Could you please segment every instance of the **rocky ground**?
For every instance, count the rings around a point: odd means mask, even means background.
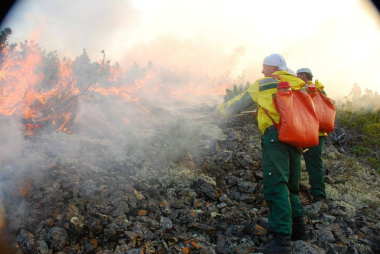
[[[15,160],[0,162],[1,201],[0,208],[3,214],[3,245],[7,243],[8,254],[31,253],[96,253],[100,254],[113,253],[203,253],[260,253],[260,248],[271,240],[267,224],[268,211],[262,195],[262,172],[260,134],[254,119],[249,114],[220,120],[208,117],[213,109],[206,106],[181,109],[181,115],[169,113],[163,110],[156,110],[148,121],[154,123],[121,135],[131,136],[127,142],[120,136],[109,139],[72,134],[54,133],[30,139],[24,147],[22,158]],[[380,253],[380,182],[378,174],[335,146],[326,145],[323,154],[325,165],[328,202],[310,203],[308,176],[303,165],[301,188],[301,200],[308,213],[308,226],[311,242],[293,241],[293,253]]]

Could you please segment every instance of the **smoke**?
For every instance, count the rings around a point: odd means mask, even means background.
[[[313,3],[305,3],[299,0],[285,1],[209,1],[175,2],[163,0],[158,2],[146,1],[107,1],[94,4],[88,1],[19,1],[3,22],[2,27],[8,26],[12,28],[14,33],[10,39],[17,42],[24,39],[35,40],[46,50],[57,50],[60,57],[75,57],[85,47],[92,59],[101,58],[100,51],[104,49],[109,60],[120,63],[124,69],[128,69],[135,63],[143,66],[150,61],[165,68],[205,75],[215,79],[226,76],[233,82],[244,75],[244,81],[253,81],[261,76],[262,60],[265,56],[275,52],[283,55],[293,71],[303,67],[311,68],[315,77],[325,84],[328,94],[334,98],[347,95],[354,82],[373,91],[378,91],[379,75],[376,68],[380,53],[379,14],[370,1],[362,0],[340,1],[320,1]],[[313,15],[308,11],[299,11],[300,6],[305,10],[313,10]]]
[[[19,117],[13,117],[11,116],[7,117],[5,116],[0,119],[0,127],[1,125],[0,134],[1,139],[0,148],[0,161],[7,159],[13,160],[17,158],[21,155],[21,149],[23,146],[24,140]]]
[[[225,84],[220,81],[188,71],[174,70],[158,66],[151,62],[141,67],[136,64],[127,70],[120,69],[117,65],[112,66],[104,62],[92,62],[85,51],[73,61],[57,59],[55,54],[47,53],[32,45],[22,44],[20,49],[7,49],[2,52],[1,66],[7,66],[1,77],[2,109],[0,160],[5,164],[0,164],[0,178],[18,172],[15,176],[23,178],[23,174],[44,170],[55,164],[89,165],[93,168],[106,169],[112,164],[123,165],[126,159],[131,153],[143,160],[162,160],[166,163],[186,157],[189,153],[194,152],[202,127],[188,119],[201,112],[187,112],[185,108],[199,105],[199,101],[210,102],[209,97],[220,97],[220,90],[209,91],[210,84]],[[203,114],[209,114],[211,109],[206,105]]]
[[[192,119],[207,117],[212,106],[221,103],[226,88],[231,88],[233,84],[251,82],[261,77],[262,59],[272,53],[281,53],[292,70],[308,66],[313,72],[315,77],[325,85],[326,91],[332,98],[345,98],[355,81],[364,89],[369,87],[374,93],[379,91],[378,61],[380,54],[379,14],[363,1],[331,1],[323,0],[312,3],[299,0],[289,1],[120,1],[80,1],[25,0],[17,2],[1,25],[1,29],[8,26],[14,31],[8,39],[9,44],[26,40],[38,43],[43,50],[56,52],[58,58],[63,64],[59,66],[61,71],[67,66],[72,67],[72,72],[54,72],[55,54],[46,66],[39,64],[33,69],[23,71],[23,80],[30,82],[26,88],[13,87],[21,99],[35,80],[39,92],[54,91],[55,87],[62,85],[61,94],[42,101],[48,104],[33,118],[23,119],[23,114],[2,116],[0,120],[0,198],[9,197],[20,185],[16,179],[28,178],[32,172],[42,173],[52,165],[68,164],[80,170],[95,172],[121,167],[127,176],[131,167],[147,161],[162,169],[172,161],[183,159],[196,152],[200,143],[206,150],[219,133],[210,126],[208,119],[199,123]],[[103,57],[102,50],[113,71],[104,79],[97,71]],[[46,125],[33,136],[25,135],[25,123],[38,125],[42,122]],[[88,85],[88,90],[79,96],[64,91],[73,84],[83,92]],[[70,113],[70,120],[66,128],[56,131],[65,121],[62,113]],[[84,48],[88,54],[84,67],[80,56]],[[20,219],[26,206],[23,201],[19,207]],[[38,110],[41,103],[36,102],[31,106]],[[66,102],[64,94],[73,99]],[[39,74],[36,79],[31,79],[32,74]],[[10,85],[20,83],[21,78]]]
[[[338,99],[346,97],[355,81],[364,89],[371,89],[374,93],[378,91],[377,61],[380,57],[379,15],[368,1],[320,1],[312,3],[296,0],[284,2],[276,1],[198,1],[186,2],[159,1],[111,1],[95,3],[88,1],[52,1],[44,0],[34,1],[24,0],[17,2],[1,24],[1,28],[10,27],[13,31],[8,43],[27,40],[36,42],[46,51],[56,51],[59,58],[76,58],[85,48],[91,59],[102,60],[102,49],[111,65],[118,63],[123,74],[118,76],[128,90],[118,97],[128,96],[127,101],[116,99],[115,95],[97,96],[79,102],[73,109],[73,132],[81,136],[90,133],[89,137],[97,139],[104,137],[113,139],[124,146],[130,142],[151,119],[146,119],[154,109],[163,109],[173,115],[180,114],[187,105],[218,105],[221,101],[226,89],[237,83],[251,82],[261,77],[262,59],[267,55],[275,52],[283,55],[292,70],[307,66],[313,71],[314,77],[324,84],[326,92],[330,97]],[[22,131],[11,126],[7,127],[17,132],[7,137],[10,141],[2,144],[3,158],[17,158],[25,145]],[[77,154],[75,149],[60,150],[48,149],[62,155],[70,151]],[[94,78],[89,72],[87,78],[85,74],[79,80],[91,82]],[[306,10],[313,10],[313,16],[306,12],[299,12],[297,7],[302,6]],[[45,77],[54,75],[47,69],[42,73]],[[74,74],[92,71],[78,68]],[[173,121],[169,119],[160,119],[168,122]],[[343,2],[346,8],[340,8]],[[129,137],[123,134],[129,132]]]
[[[141,130],[160,129],[163,122],[176,124],[175,116],[183,114],[183,109],[190,105],[195,106],[206,104],[210,106],[221,103],[225,90],[235,84],[251,82],[261,77],[262,59],[267,55],[275,52],[283,55],[292,71],[304,67],[311,68],[315,78],[324,84],[327,94],[334,99],[344,98],[350,91],[353,84],[357,83],[364,89],[370,89],[373,93],[378,92],[379,75],[377,69],[380,52],[379,14],[368,1],[319,1],[311,4],[300,0],[286,1],[209,1],[175,2],[163,0],[159,2],[145,1],[111,1],[94,3],[90,1],[37,1],[23,0],[17,2],[1,24],[1,28],[10,27],[13,32],[8,40],[9,44],[25,40],[37,42],[43,50],[55,51],[59,59],[65,58],[74,63],[75,71],[64,80],[47,67],[43,70],[43,89],[48,89],[54,79],[69,83],[70,77],[76,77],[78,86],[91,85],[90,94],[65,111],[71,112],[72,133],[94,139],[109,139],[112,145],[124,147],[132,143],[140,143],[136,137],[148,140],[153,134],[148,132],[141,135]],[[120,74],[115,76],[119,81],[101,87],[107,89],[117,84],[122,84],[124,91],[114,94],[99,95],[95,91],[95,78],[91,65],[88,69],[75,66],[76,58],[85,49],[91,59],[99,62],[103,58],[102,49],[111,66],[120,65]],[[23,147],[27,147],[23,131],[18,126],[23,124],[13,120],[2,132],[7,134],[1,146],[3,160],[14,160],[22,155]],[[50,158],[64,157],[74,159],[83,158],[83,147],[78,144],[75,148],[59,148],[55,140],[45,143],[34,151],[50,151]],[[48,104],[58,116],[61,107],[54,107],[54,103]],[[305,10],[313,10],[313,14],[297,11],[301,5]],[[61,117],[51,128],[65,121]],[[98,160],[97,153],[90,153],[94,158]],[[152,118],[155,113],[159,115],[158,119]],[[116,85],[115,89],[123,88]]]

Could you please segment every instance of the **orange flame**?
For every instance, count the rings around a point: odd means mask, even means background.
[[[21,110],[27,106],[33,98],[33,86],[43,79],[43,73],[36,73],[36,69],[41,63],[42,59],[41,55],[34,52],[27,52],[23,59],[14,59],[12,56],[12,52],[9,51],[9,48],[5,48],[5,58],[0,70],[0,82],[2,86],[0,90],[0,113],[4,115],[13,115],[16,111]]]
[[[55,82],[50,83],[50,89],[44,89],[41,85],[45,77],[42,70],[44,64],[42,52],[34,45],[21,45],[22,50],[12,50],[6,46],[1,53],[2,59],[0,71],[0,114],[7,115],[12,115],[16,114],[22,116],[25,123],[25,135],[32,135],[37,130],[43,128],[46,124],[53,125],[57,125],[57,130],[62,131],[69,132],[67,125],[73,115],[69,110],[65,111],[58,107],[59,104],[69,107],[75,104],[75,96],[80,93],[79,89],[75,86],[76,81],[72,71],[72,61],[58,62],[57,66],[58,71]]]
[[[126,102],[140,102],[143,97],[151,96],[148,98],[172,98],[180,101],[199,97],[218,96],[225,94],[225,90],[231,86],[229,82],[219,81],[193,74],[179,72],[167,71],[150,66],[146,68],[139,68],[134,66],[131,72],[123,71],[119,65],[111,66],[103,61],[97,65],[101,70],[95,75],[108,75],[96,81],[88,81],[95,78],[78,77],[78,59],[83,59],[93,68],[92,64],[85,53],[73,62],[69,59],[54,62],[55,71],[53,79],[48,71],[44,76],[44,68],[50,70],[45,56],[36,44],[19,44],[21,49],[6,47],[0,53],[0,114],[7,115],[22,115],[25,127],[25,135],[34,135],[38,130],[48,127],[57,131],[71,133],[78,103],[81,98],[86,92],[95,93],[120,99]],[[132,120],[130,115],[121,117],[128,126]],[[140,105],[137,110],[141,113],[148,114],[149,110]],[[128,76],[133,74],[137,70],[137,78]],[[72,71],[76,68],[76,72]]]

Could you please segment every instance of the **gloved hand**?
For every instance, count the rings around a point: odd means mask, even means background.
[[[252,117],[257,117],[258,115],[258,108],[255,108],[251,114]]]

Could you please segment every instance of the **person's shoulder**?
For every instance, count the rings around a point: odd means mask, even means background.
[[[292,87],[292,89],[298,89],[302,88],[305,84],[305,82],[301,79],[298,77],[288,73],[286,74],[280,75],[282,81],[288,81]]]
[[[316,87],[320,89],[323,89],[324,87],[324,85],[317,79],[316,78],[315,82],[314,82]]]

